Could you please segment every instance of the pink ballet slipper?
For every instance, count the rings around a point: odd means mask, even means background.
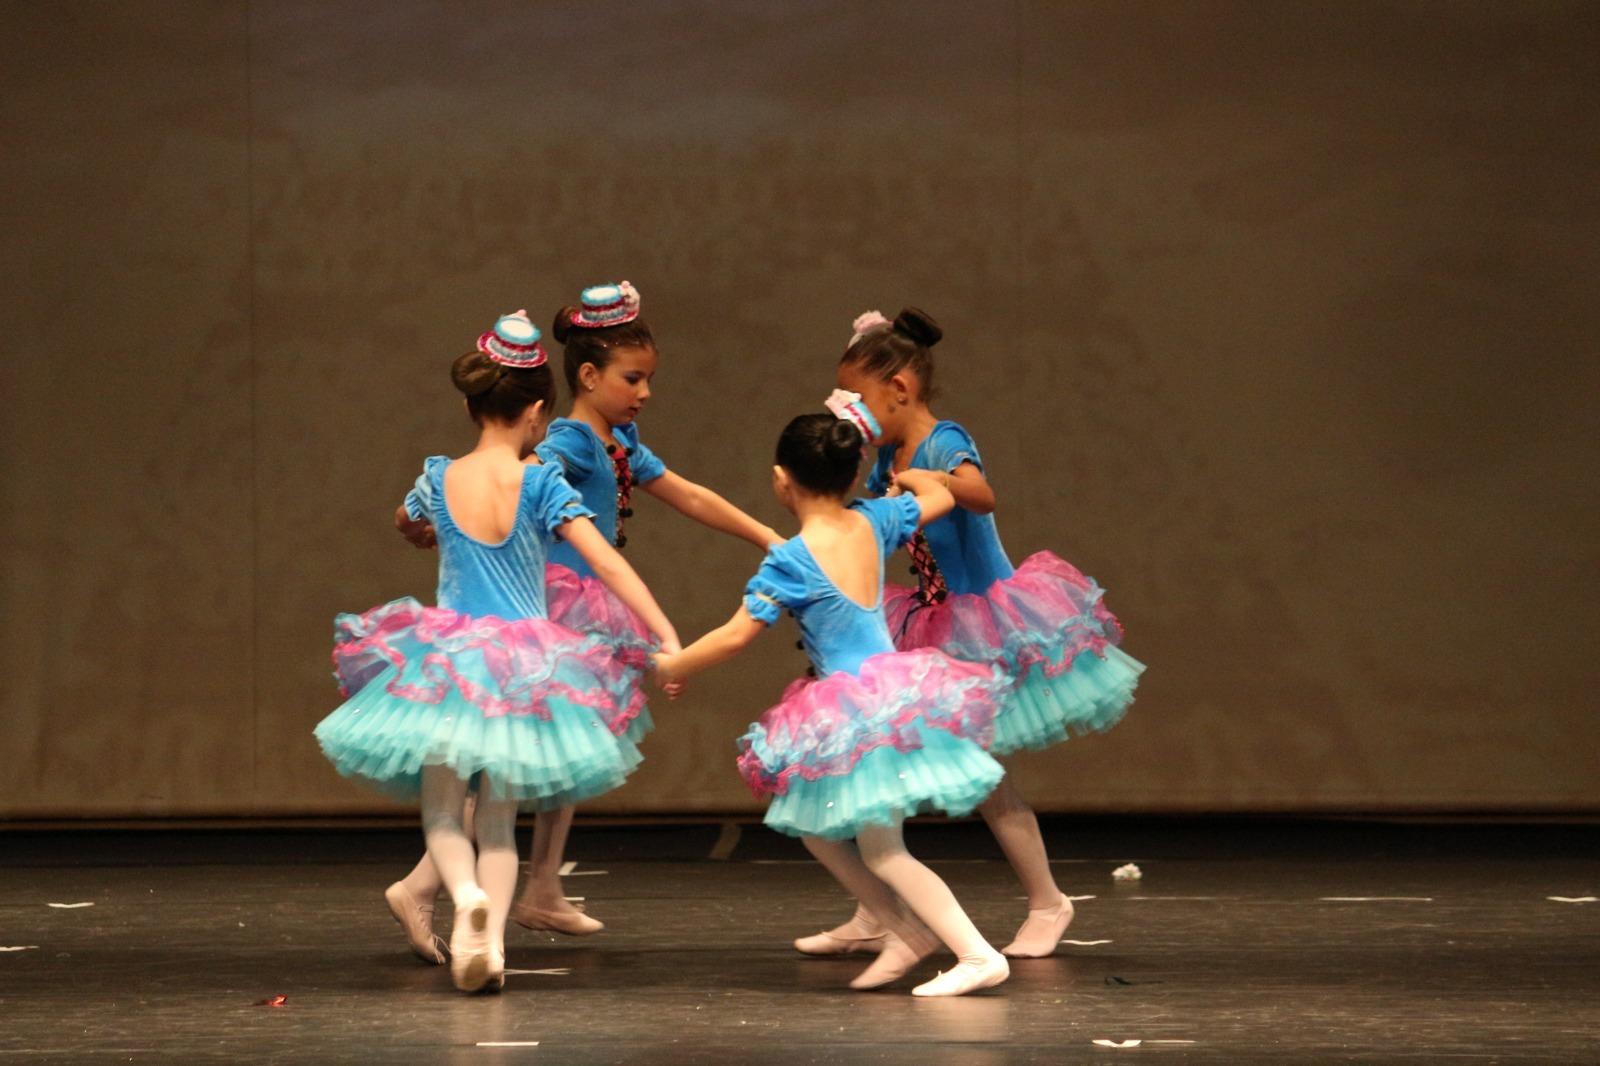
[[[445,963],[444,941],[433,932],[432,923],[434,908],[433,903],[417,901],[402,882],[395,882],[385,890],[384,897],[392,916],[404,931],[410,948],[416,956],[426,962],[436,965]]]
[[[919,997],[949,997],[963,995],[1000,984],[1009,977],[1009,966],[1004,956],[990,948],[988,956],[971,959],[964,959],[952,970],[939,973],[936,977],[912,989],[912,995]]]
[[[1074,919],[1074,908],[1072,902],[1063,894],[1058,904],[1050,908],[1029,910],[1027,917],[1011,943],[1000,949],[1004,955],[1015,958],[1034,958],[1047,957],[1055,952],[1064,933]]]
[[[585,914],[579,909],[568,911],[557,911],[542,909],[526,903],[518,902],[511,907],[510,914],[511,920],[528,929],[536,931],[551,931],[570,936],[588,936],[604,931],[604,923]]]
[[[858,990],[869,990],[878,988],[898,980],[931,954],[937,948],[937,942],[930,939],[925,945],[913,947],[891,932],[884,935],[884,942],[877,959],[848,984],[850,988]]]
[[[838,956],[856,953],[880,953],[884,948],[887,932],[874,921],[863,920],[859,914],[831,930],[795,939],[794,946],[800,953],[815,956]]]
[[[457,907],[450,943],[450,963],[452,979],[457,989],[466,992],[475,992],[483,988],[488,980],[491,947],[488,929],[490,904],[489,897],[480,889],[474,888],[465,893]]]

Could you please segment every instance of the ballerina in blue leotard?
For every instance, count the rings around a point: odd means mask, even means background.
[[[957,507],[907,544],[919,586],[886,589],[886,613],[898,649],[936,647],[961,660],[998,663],[1014,684],[997,713],[991,751],[997,755],[1050,746],[1074,734],[1107,729],[1122,718],[1145,665],[1120,650],[1121,627],[1104,603],[1099,585],[1053,553],[1039,551],[1014,568],[1000,541],[993,517],[996,500],[976,444],[962,426],[933,416],[933,348],[943,333],[927,314],[908,307],[892,323],[874,311],[860,317],[837,371],[838,387],[860,396],[875,420],[877,457],[866,485],[874,493],[894,492],[896,475],[907,470],[931,470],[954,495]],[[1027,892],[1030,912],[1004,953],[1016,958],[1052,954],[1073,917],[1073,906],[1053,878],[1037,819],[1007,775],[979,808]],[[878,950],[885,936],[881,925],[864,904],[848,922],[828,932],[798,939],[795,947],[809,955]]]
[[[636,419],[650,399],[659,356],[654,336],[641,314],[640,295],[629,282],[585,288],[577,305],[564,306],[555,314],[552,333],[564,347],[563,370],[573,397],[570,417],[554,419],[536,452],[543,461],[561,469],[567,481],[579,492],[603,536],[621,550],[625,544],[635,489],[654,496],[686,516],[764,549],[781,537],[710,489],[675,473],[641,440]],[[546,579],[550,617],[579,632],[596,632],[609,640],[620,657],[639,662],[649,649],[649,635],[640,621],[596,578],[585,558],[564,543],[552,547]],[[604,930],[604,923],[564,897],[560,877],[574,810],[571,806],[540,812],[535,819],[526,880],[511,912],[511,920],[530,929],[584,937]],[[440,888],[437,872],[424,856],[406,877],[389,886],[384,896],[415,953],[426,961],[442,961],[431,927],[433,901]],[[653,726],[649,712],[641,698],[611,720],[612,729],[638,744]],[[414,544],[431,547],[433,532],[422,525],[409,531]]]
[[[942,942],[959,957],[957,966],[914,988],[916,996],[955,996],[1001,983],[1009,972],[1004,958],[982,938],[942,880],[905,850],[900,821],[924,809],[964,815],[992,790],[1004,771],[985,751],[996,701],[1010,683],[997,665],[959,662],[933,648],[895,651],[882,611],[883,560],[924,526],[947,513],[955,501],[933,473],[908,470],[895,483],[907,493],[893,499],[847,502],[860,464],[865,411],[829,402],[836,415],[804,415],[789,423],[778,443],[773,487],[782,502],[801,520],[799,535],[770,549],[732,620],[680,652],[657,654],[658,677],[671,683],[735,655],[786,610],[795,616],[817,678],[797,681],[740,741],[739,769],[757,795],[771,796],[765,823],[795,836],[891,930],[878,958],[850,984],[869,989],[897,980]]]
[[[677,648],[676,635],[642,582],[594,526],[589,511],[555,465],[526,461],[541,434],[556,391],[536,327],[520,312],[504,317],[452,366],[452,377],[481,433],[476,447],[462,458],[431,457],[395,517],[399,526],[430,525],[440,547],[437,606],[426,608],[410,597],[336,620],[335,673],[347,701],[318,724],[314,734],[335,768],[393,795],[420,799],[428,859],[456,903],[451,965],[456,986],[468,991],[503,983],[505,923],[518,875],[513,826],[517,809],[556,810],[618,787],[641,760],[634,744],[609,726],[638,704],[644,660],[626,661],[601,634],[577,632],[546,617],[545,560],[553,542],[569,543],[668,649]],[[475,790],[475,846],[463,823],[468,788]]]

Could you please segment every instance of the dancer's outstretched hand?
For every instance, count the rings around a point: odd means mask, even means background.
[[[657,683],[670,699],[679,698],[686,686],[686,682],[674,672],[675,661],[681,653],[681,648],[675,648],[669,652],[664,644],[662,649],[651,656]]]

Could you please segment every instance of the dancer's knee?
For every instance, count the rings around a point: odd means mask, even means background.
[[[1015,814],[1031,814],[1031,809],[1013,783],[1009,772],[978,808],[984,819],[992,819]]]
[[[881,878],[885,870],[890,868],[900,859],[909,856],[898,828],[868,827],[861,832],[857,839],[862,859],[871,871]]]

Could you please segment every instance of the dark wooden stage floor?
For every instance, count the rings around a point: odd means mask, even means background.
[[[904,1063],[926,1066],[1077,1062],[1385,1062],[1600,1063],[1600,903],[1575,901],[1600,894],[1600,825],[1491,825],[1342,821],[1053,819],[1046,825],[1063,888],[1084,900],[1059,957],[1016,963],[1008,985],[964,1000],[917,1001],[906,990],[854,994],[843,987],[863,961],[803,959],[788,941],[844,917],[849,907],[795,844],[749,824],[736,840],[719,825],[578,827],[567,889],[611,925],[601,936],[575,942],[513,930],[509,965],[519,969],[502,995],[466,997],[451,990],[447,973],[407,954],[379,894],[416,854],[414,830],[0,831],[0,1062],[718,1063]],[[979,825],[913,825],[911,846],[948,879],[984,931],[1003,944],[1023,911],[1013,879]],[[1111,869],[1132,859],[1144,870],[1141,882],[1114,883]]]

